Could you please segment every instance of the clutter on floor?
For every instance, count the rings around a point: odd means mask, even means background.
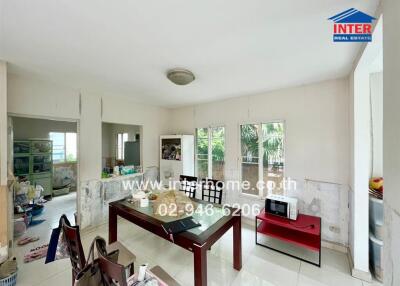
[[[62,259],[69,258],[68,246],[65,237],[63,233],[63,223],[64,223],[68,226],[72,227],[70,222],[65,214],[63,214],[60,218],[58,227],[54,228],[52,231],[50,239],[48,246],[48,252],[46,253],[46,257],[45,264],[58,260]]]
[[[65,186],[65,187],[58,188],[54,187],[53,190],[53,196],[57,196],[64,195],[68,194],[70,192],[70,188],[69,186]]]
[[[32,216],[30,212],[26,212],[27,208],[32,206],[27,205],[26,200],[24,205],[20,205],[14,209],[18,214],[14,215],[16,219],[22,227],[21,233],[17,235],[14,240],[14,250],[13,254],[15,254],[18,262],[18,280],[17,284],[4,284],[0,278],[0,286],[25,285],[36,285],[36,279],[34,284],[29,278],[29,275],[21,275],[21,272],[30,271],[29,269],[33,269],[40,272],[42,268],[41,267],[48,250],[44,249],[36,249],[36,247],[48,243],[49,235],[50,232],[53,227],[53,217],[65,212],[71,219],[73,221],[76,203],[76,193],[73,192],[67,195],[54,198],[46,203],[35,198],[34,203],[37,205],[43,205],[43,212],[37,216]],[[7,249],[6,245],[0,245],[0,264],[8,257],[8,253],[4,252],[4,260],[3,257],[3,247],[6,251]],[[36,223],[42,222],[46,221],[38,226],[32,226]],[[35,271],[31,274],[35,277]],[[13,281],[11,277],[7,282],[9,281]],[[34,208],[39,211],[40,208]]]
[[[46,202],[43,197],[43,189],[40,185],[32,186],[29,181],[18,182],[16,179],[13,184],[14,196],[14,237],[19,237],[23,235],[26,231],[28,227],[37,225],[46,221],[42,219],[35,219],[35,217],[41,215],[46,207],[42,204]]]
[[[53,186],[52,195],[55,196],[65,195],[69,193],[72,189],[76,189],[76,172],[71,165],[69,166],[65,166],[57,164],[55,166],[54,164],[53,179]]]
[[[6,259],[7,261],[8,255],[8,247],[6,245],[2,245],[0,242],[0,264],[4,262]]]
[[[17,272],[17,262],[15,257],[14,257],[7,260],[3,263],[0,266],[0,279],[2,279],[8,277],[14,273]]]
[[[32,242],[38,241],[41,238],[37,237],[31,237],[29,236],[22,238],[19,240],[18,240],[17,244],[18,246],[22,246]]]
[[[48,244],[46,244],[33,249],[32,249],[27,253],[24,256],[24,263],[27,263],[46,257],[48,249]]]
[[[12,286],[16,285],[16,280],[18,268],[17,266],[17,262],[15,257],[13,257],[0,264],[0,286]]]

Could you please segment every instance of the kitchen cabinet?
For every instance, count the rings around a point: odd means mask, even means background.
[[[52,140],[36,139],[34,140],[15,140],[13,148],[14,152],[13,156],[14,168],[14,175],[18,177],[23,177],[29,180],[32,185],[41,185],[44,190],[43,196],[50,196],[52,193],[52,174],[53,170],[52,151]]]

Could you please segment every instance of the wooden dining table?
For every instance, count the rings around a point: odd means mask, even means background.
[[[141,207],[134,204],[125,199],[125,200],[116,201],[109,204],[109,243],[117,241],[118,216],[123,218],[140,227],[185,249],[193,253],[194,265],[194,282],[195,286],[203,286],[207,285],[207,252],[215,242],[216,242],[231,228],[233,228],[233,269],[241,271],[242,263],[241,223],[241,210],[236,208],[224,207],[214,204],[210,207],[213,211],[194,212],[192,217],[201,224],[200,226],[174,235],[172,240],[162,227],[163,223],[169,222],[178,219],[174,217],[155,215],[151,204],[147,207]],[[198,207],[201,205],[205,206],[209,203],[194,199]]]

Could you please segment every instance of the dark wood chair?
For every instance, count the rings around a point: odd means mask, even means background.
[[[86,260],[81,241],[80,235],[79,226],[71,226],[68,221],[63,218],[61,218],[62,223],[62,227],[63,233],[67,247],[72,267],[72,285],[74,285],[75,278],[78,273],[84,268],[86,264]]]
[[[86,260],[82,245],[79,228],[79,226],[72,226],[66,221],[62,217],[62,225],[64,236],[67,246],[70,257],[72,268],[72,285],[74,285],[75,278],[78,273],[84,268],[86,264]],[[118,259],[118,263],[119,263],[132,274],[134,273],[134,262],[136,258],[134,254],[129,251],[124,245],[117,241],[107,246],[107,253],[118,250],[119,252]]]
[[[113,286],[117,285],[122,286],[127,286],[127,278],[123,266],[119,264],[113,262],[106,257],[99,255],[99,267],[103,277],[103,281],[106,286]],[[169,286],[182,286],[173,278],[163,269],[158,265],[150,269],[150,271]]]
[[[116,262],[111,260],[106,249],[105,242],[104,240],[96,240],[96,244],[98,252],[98,256],[99,268],[102,273],[104,285],[111,286],[119,285],[120,286],[127,286],[127,279],[126,268],[122,265]]]
[[[222,203],[222,199],[224,183],[223,181],[211,179],[202,179],[201,181],[202,195],[202,199],[203,201],[207,201],[213,203],[220,204]]]
[[[151,272],[164,282],[169,286],[182,286],[173,278],[163,269],[159,266],[157,265],[149,270],[151,271]]]
[[[195,198],[196,197],[197,185],[198,181],[197,177],[192,176],[180,175],[180,183],[181,183],[180,187],[180,191],[186,192],[185,193],[186,195],[191,198]]]
[[[120,286],[127,286],[127,279],[126,275],[125,268],[124,266],[117,263],[115,263],[105,257],[101,255],[99,255],[99,266],[100,270],[102,273],[103,277],[104,285],[111,286],[119,285]]]

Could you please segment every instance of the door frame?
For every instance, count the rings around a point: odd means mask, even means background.
[[[10,118],[17,117],[24,118],[37,119],[57,121],[71,122],[76,123],[77,141],[77,179],[76,200],[77,224],[80,224],[80,216],[81,212],[80,207],[80,189],[81,185],[80,174],[80,120],[78,119],[59,117],[45,116],[17,113],[7,112],[7,119],[9,122]],[[8,154],[7,159],[8,160],[7,165],[12,167],[13,163],[13,154],[11,146],[14,143],[9,141],[13,141],[13,134],[12,137],[8,136],[7,141],[7,145],[10,146],[9,148],[11,154]],[[12,211],[8,222],[12,225],[13,218],[14,216]],[[11,229],[11,233],[10,237],[13,237],[13,229]],[[14,129],[14,126],[11,127]]]

